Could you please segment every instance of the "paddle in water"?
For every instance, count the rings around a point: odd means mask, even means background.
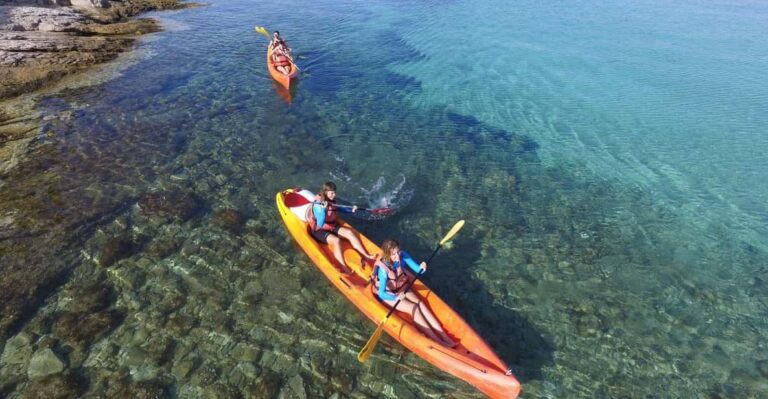
[[[366,344],[359,353],[357,358],[361,363],[366,361],[370,356],[378,342],[382,333],[384,327],[389,318],[394,312],[401,301],[398,299],[374,332]],[[443,245],[455,236],[463,226],[465,222],[464,220],[460,220],[450,230],[439,243],[426,262],[429,263]],[[410,290],[416,280],[425,272],[422,269],[409,283],[403,292],[405,294]]]
[[[396,208],[389,207],[373,208],[374,209],[358,207],[357,211],[370,213],[373,217],[369,219],[381,219],[394,213]],[[285,201],[289,207],[295,207],[311,203],[312,201],[297,193],[294,192],[287,195]],[[347,205],[335,204],[335,206],[339,208],[350,209],[350,210],[354,207],[351,205]]]

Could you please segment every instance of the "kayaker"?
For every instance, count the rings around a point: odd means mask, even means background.
[[[270,41],[269,46],[274,49],[275,48],[280,45],[284,47],[290,51],[290,49],[285,41],[280,35],[279,31],[275,30],[273,34],[272,40]]]
[[[279,45],[273,49],[272,56],[272,62],[276,69],[280,72],[286,75],[290,75],[290,64],[291,66],[290,58],[286,51],[284,46]]]
[[[357,205],[350,208],[336,206],[336,185],[332,182],[326,182],[323,186],[320,193],[316,195],[312,206],[308,207],[307,212],[307,218],[310,228],[310,234],[319,242],[331,245],[334,256],[340,265],[342,273],[347,274],[352,272],[345,262],[341,245],[341,238],[348,240],[351,244],[353,248],[369,261],[373,261],[375,258],[367,253],[360,240],[351,229],[341,226],[337,223],[337,212],[354,213],[357,209]]]
[[[433,340],[448,347],[454,347],[458,344],[446,334],[439,321],[425,303],[413,291],[403,292],[409,281],[427,269],[427,265],[424,261],[419,264],[406,252],[401,250],[398,242],[392,239],[385,239],[381,244],[382,254],[381,258],[376,260],[371,278],[372,284],[379,299],[392,308],[399,299],[401,301],[396,310],[411,315],[419,330]],[[406,272],[407,267],[413,274]]]
[[[290,75],[290,65],[293,60],[290,54],[291,50],[285,41],[280,35],[279,31],[273,31],[273,37],[269,44],[272,49],[272,60],[273,64],[277,70],[286,75]]]

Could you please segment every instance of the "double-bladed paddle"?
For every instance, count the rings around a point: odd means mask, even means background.
[[[300,194],[293,192],[294,193],[289,193],[285,200],[286,205],[290,207],[294,207],[309,204],[312,202]],[[396,210],[390,207],[374,208],[373,209],[367,208],[358,207],[357,210],[360,211],[365,211],[369,212],[374,215],[388,215],[394,212]],[[335,207],[347,209],[351,209],[354,207],[352,205],[348,205],[334,204]]]

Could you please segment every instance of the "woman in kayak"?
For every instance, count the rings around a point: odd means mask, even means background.
[[[272,48],[272,60],[273,64],[277,70],[286,75],[290,75],[290,66],[293,59],[290,55],[290,49],[285,41],[280,35],[279,31],[273,31],[273,37],[269,44],[270,48]]]
[[[280,72],[286,75],[290,75],[290,64],[291,66],[290,57],[284,47],[285,46],[279,45],[273,49],[272,54],[272,62],[275,68]]]
[[[271,42],[270,40],[269,46],[273,49],[274,49],[279,46],[282,46],[289,50],[290,50],[287,44],[284,40],[280,35],[279,30],[278,32],[277,30],[273,32],[273,36]]]
[[[401,304],[397,305],[397,310],[411,315],[419,330],[433,340],[448,347],[454,347],[458,344],[446,334],[439,321],[425,303],[412,291],[404,292],[409,281],[427,269],[426,263],[417,264],[415,260],[405,251],[401,251],[399,243],[392,239],[385,239],[382,244],[382,257],[375,262],[374,269],[371,277],[374,288],[379,299],[392,308],[399,299]],[[411,274],[406,272],[406,268],[410,269]]]
[[[345,207],[338,207],[336,204],[336,185],[332,182],[326,182],[323,186],[320,194],[316,195],[315,199],[312,206],[308,207],[307,213],[307,217],[310,227],[310,232],[314,239],[322,243],[330,244],[333,250],[334,256],[340,265],[342,273],[347,274],[353,272],[347,265],[344,259],[341,244],[341,238],[348,240],[354,249],[360,253],[363,257],[370,261],[376,259],[367,253],[360,240],[351,229],[339,225],[336,220],[338,211],[355,213],[357,206],[352,206],[351,210]]]

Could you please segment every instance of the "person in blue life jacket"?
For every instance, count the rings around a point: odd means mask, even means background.
[[[346,263],[343,254],[341,243],[342,238],[348,240],[354,249],[360,253],[364,260],[372,261],[376,258],[366,252],[361,241],[353,231],[347,227],[341,226],[337,221],[337,212],[355,213],[357,209],[357,205],[350,208],[336,206],[336,185],[332,182],[326,182],[323,186],[320,193],[316,195],[312,205],[307,210],[307,219],[312,237],[319,242],[331,245],[334,256],[341,267],[341,272],[349,275],[352,271]]]
[[[373,287],[378,298],[391,308],[399,300],[396,311],[410,314],[420,331],[433,340],[448,347],[454,347],[458,344],[445,332],[439,321],[425,303],[412,291],[404,292],[410,280],[427,270],[427,265],[424,261],[419,264],[406,252],[401,250],[398,242],[392,239],[385,239],[381,244],[382,256],[376,260],[371,278]]]

